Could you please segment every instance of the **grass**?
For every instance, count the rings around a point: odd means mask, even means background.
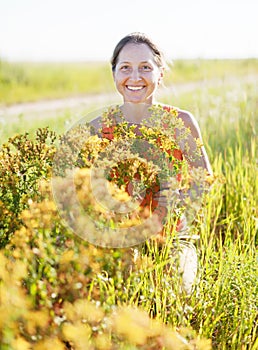
[[[231,86],[226,84],[219,88],[203,89],[197,89],[193,96],[188,94],[180,96],[177,103],[187,109],[191,109],[198,119],[201,126],[205,144],[215,173],[222,182],[212,190],[206,208],[205,225],[201,226],[200,257],[200,263],[202,275],[198,300],[194,300],[192,307],[199,309],[200,313],[199,327],[207,337],[212,337],[214,349],[254,349],[258,348],[257,339],[257,316],[258,312],[256,299],[258,294],[257,277],[258,210],[257,151],[257,130],[258,116],[256,111],[257,101],[257,84],[242,83],[238,86]]]
[[[21,102],[34,101],[42,99],[63,98],[68,96],[84,94],[90,94],[115,91],[110,67],[107,63],[99,62],[63,63],[29,63],[23,62],[17,63],[13,63],[0,60],[0,104],[8,105],[14,103]],[[178,83],[201,80],[202,81],[213,78],[222,79],[232,76],[258,75],[258,64],[257,59],[235,60],[205,60],[197,59],[195,60],[175,60],[175,62],[169,64],[170,71],[165,78],[165,84]]]
[[[257,59],[252,59],[234,60],[230,59],[226,60],[213,60],[215,59],[207,60],[197,59],[195,60],[177,60],[172,64],[171,69],[171,77],[167,81],[169,84],[174,82],[178,83],[180,82],[199,81],[204,81],[215,78],[216,79],[221,79],[223,80],[229,77],[233,76],[241,77],[249,75],[256,75],[258,72],[258,64]]]
[[[232,86],[226,82],[219,87],[199,88],[193,92],[164,98],[163,102],[172,103],[193,112],[200,124],[204,140],[217,180],[213,186],[202,210],[196,220],[196,229],[201,235],[198,243],[199,267],[199,282],[190,298],[178,292],[178,285],[175,278],[164,273],[164,264],[165,250],[159,251],[155,245],[148,245],[153,258],[152,262],[144,260],[145,254],[143,254],[139,270],[124,278],[122,260],[107,254],[108,263],[114,265],[108,274],[99,274],[92,280],[88,298],[94,298],[96,292],[105,309],[111,309],[116,305],[138,306],[166,324],[176,327],[192,327],[197,337],[204,337],[212,340],[213,349],[226,350],[258,350],[258,309],[257,305],[258,291],[257,277],[258,273],[258,256],[257,252],[258,236],[258,213],[257,136],[258,115],[257,110],[257,83],[245,83],[243,77],[256,69],[257,63],[254,59],[237,63],[209,61],[202,67],[202,78],[235,74],[237,67],[241,84]],[[185,76],[200,79],[195,74],[197,62],[175,62],[174,77],[177,72],[181,73],[177,80],[186,72]],[[73,121],[76,117],[69,113],[58,116],[50,127],[61,133],[65,131],[65,120]],[[15,132],[20,133],[22,126],[22,117]],[[129,345],[123,349],[138,349]],[[43,125],[36,121],[35,128]],[[166,250],[172,244],[168,240]],[[46,125],[51,121],[45,120]]]
[[[139,283],[134,283],[132,293],[137,293],[136,303],[150,312],[153,306],[149,299],[158,300],[159,316],[163,321],[177,325],[192,326],[199,334],[213,340],[213,349],[257,349],[258,309],[257,305],[258,289],[257,279],[258,273],[258,256],[257,252],[258,236],[258,201],[257,154],[257,136],[255,127],[258,123],[257,104],[257,84],[242,84],[241,88],[237,86],[226,86],[222,88],[195,92],[190,101],[189,96],[179,96],[184,108],[192,110],[196,114],[201,126],[205,144],[212,162],[212,166],[218,180],[212,189],[197,225],[201,238],[199,243],[200,279],[197,289],[189,301],[179,294],[173,295],[171,291],[174,281],[166,275],[165,279],[158,253],[152,273],[145,273],[141,278]],[[156,285],[151,282],[156,275]],[[133,302],[130,298],[125,302]]]
[[[43,99],[62,98],[73,95],[92,93],[92,94],[101,92],[112,91],[112,78],[111,73],[107,64],[94,62],[78,63],[13,63],[0,61],[0,90],[1,88],[0,104],[6,105],[19,102],[35,101]]]

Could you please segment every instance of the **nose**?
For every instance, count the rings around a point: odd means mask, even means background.
[[[141,79],[139,70],[137,69],[133,69],[131,73],[131,79],[134,81],[139,81]]]

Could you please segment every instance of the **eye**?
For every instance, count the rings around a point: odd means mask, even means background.
[[[130,66],[125,64],[126,65],[122,65],[120,68],[120,70],[125,72],[130,70]]]
[[[152,71],[152,67],[150,65],[144,64],[141,68],[142,71],[147,72]]]

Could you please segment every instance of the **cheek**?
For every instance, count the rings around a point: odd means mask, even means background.
[[[159,82],[161,77],[160,78],[160,74],[157,72],[152,72],[147,76],[149,77],[146,77],[148,81],[149,81],[155,84]]]
[[[159,85],[159,81],[160,81],[158,77],[156,76],[154,76],[149,79],[149,84],[153,86],[155,86]]]
[[[157,70],[153,71],[153,80],[158,82],[162,79],[163,75],[162,70],[161,72],[158,68]]]
[[[123,81],[124,80],[122,75],[121,77],[121,74],[117,73],[115,74],[113,74],[113,78],[116,85],[120,85]]]

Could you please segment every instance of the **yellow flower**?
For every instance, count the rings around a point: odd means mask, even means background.
[[[16,339],[12,340],[11,345],[13,349],[18,350],[30,350],[31,348],[31,344],[29,343],[23,338],[19,336]],[[40,349],[43,350],[43,348]],[[61,350],[61,348],[59,349]]]
[[[91,329],[89,325],[81,323],[81,321],[79,321],[72,324],[73,323],[64,323],[63,327],[62,328],[62,332],[65,340],[71,342],[75,345],[75,349],[77,350],[81,350],[90,349],[90,341],[89,341],[91,334]]]
[[[39,342],[33,346],[33,350],[51,350],[49,349],[56,350],[66,350],[66,348],[63,342],[57,338],[50,338],[43,340]],[[28,348],[31,349],[31,348],[32,347]]]
[[[66,315],[68,320],[74,321],[81,320],[86,320],[89,322],[100,322],[104,316],[104,314],[102,310],[91,302],[87,300],[81,299],[77,299],[73,304],[66,302],[64,304],[64,311]]]

